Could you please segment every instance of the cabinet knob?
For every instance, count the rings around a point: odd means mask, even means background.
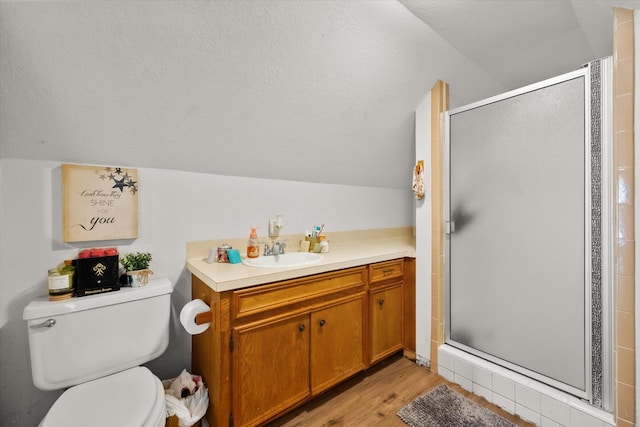
[[[384,299],[380,298],[382,299],[379,299],[378,304],[382,306],[384,303],[385,302]]]
[[[320,327],[323,327],[326,323],[327,322],[323,319],[322,318],[319,322]]]
[[[305,330],[305,325],[303,324],[302,323],[299,327],[299,331],[301,332]]]

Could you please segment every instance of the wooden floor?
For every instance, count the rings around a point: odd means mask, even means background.
[[[397,411],[417,397],[424,394],[440,384],[447,384],[455,390],[499,414],[519,426],[534,426],[506,412],[482,398],[474,395],[455,384],[451,383],[398,354],[331,390],[293,411],[270,423],[267,427],[282,427],[361,426],[396,426],[401,427],[406,426],[396,415]]]

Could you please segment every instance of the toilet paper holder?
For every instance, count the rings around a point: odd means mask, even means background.
[[[189,302],[181,309],[179,317],[180,321],[186,332],[192,335],[201,333],[210,328],[215,329],[216,325],[215,324],[216,317],[214,315],[215,307],[215,303],[210,303],[200,298],[196,298]]]
[[[195,319],[195,323],[198,325],[209,323],[213,323],[213,311],[209,310],[211,311],[196,314]]]

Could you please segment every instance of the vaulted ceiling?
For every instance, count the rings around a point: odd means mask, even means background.
[[[107,2],[57,1],[34,2],[0,1],[0,157],[169,169],[225,175],[410,190],[410,176],[414,160],[414,111],[437,80],[449,82],[453,108],[573,70],[612,51],[612,8],[616,6],[640,8],[639,0],[328,0],[194,1],[116,0]]]
[[[398,0],[448,43],[507,88],[513,89],[579,68],[583,64],[612,54],[612,41],[613,7],[640,8],[640,0],[437,0]]]

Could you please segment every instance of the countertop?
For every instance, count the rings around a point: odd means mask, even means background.
[[[215,291],[220,292],[326,272],[378,262],[407,257],[415,257],[415,238],[411,227],[399,228],[350,231],[331,233],[326,237],[330,244],[330,252],[322,254],[323,259],[313,264],[296,267],[261,268],[248,266],[244,264],[208,263],[207,259],[210,248],[216,248],[223,243],[228,243],[245,255],[247,238],[191,242],[187,244],[187,257],[186,266],[188,270]],[[291,235],[278,238],[288,243],[288,252],[297,252],[298,240],[303,240],[303,235]]]

